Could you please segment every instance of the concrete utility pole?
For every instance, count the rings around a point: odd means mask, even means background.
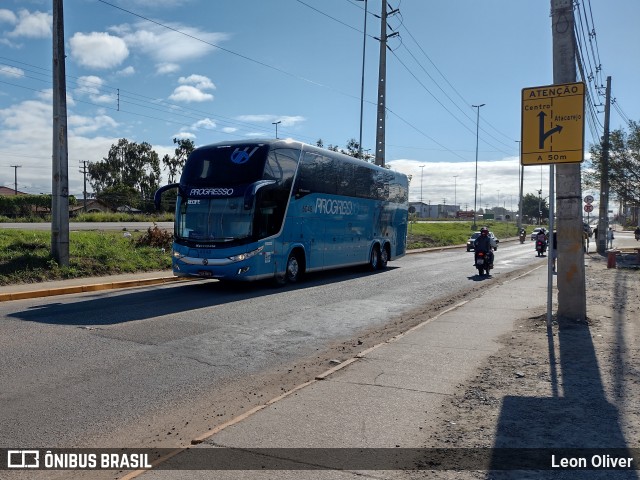
[[[361,83],[360,113],[359,137],[358,158],[363,159],[363,149],[362,145],[363,129],[363,117],[364,101],[365,69],[366,49],[367,27],[368,4],[368,0],[364,0],[365,9],[364,10],[364,23],[363,46],[362,66]]]
[[[598,234],[596,240],[597,251],[600,255],[604,255],[606,251],[606,238],[609,224],[608,219],[609,178],[608,176],[609,164],[609,137],[610,107],[611,85],[611,79],[610,75],[607,79],[605,108],[604,129],[602,149],[601,170],[601,180],[599,209]]]
[[[558,318],[570,320],[586,320],[586,295],[583,242],[581,179],[580,163],[572,164],[558,164],[556,176],[557,221],[558,269],[557,283],[558,291]],[[553,84],[571,83],[576,81],[576,63],[573,4],[572,0],[551,0],[552,31],[553,43]],[[554,212],[550,211],[550,220]]]
[[[84,185],[83,190],[83,212],[87,214],[87,176],[88,170],[87,165],[88,161],[82,161],[83,166],[81,171],[79,172],[83,174]]]
[[[12,168],[14,168],[14,195],[16,195],[18,194],[17,181],[17,168],[21,168],[21,166],[19,165],[11,165]]]
[[[63,0],[53,0],[53,130],[52,175],[52,213],[51,236],[51,253],[59,266],[69,266],[69,211],[67,121],[64,39],[64,29]]]
[[[380,42],[378,92],[377,112],[376,133],[376,144],[375,165],[385,166],[385,127],[386,105],[386,59],[387,39],[398,34],[397,32],[387,36],[387,16],[397,13],[397,9],[387,13],[387,1],[383,0],[381,14],[381,32],[379,40]]]

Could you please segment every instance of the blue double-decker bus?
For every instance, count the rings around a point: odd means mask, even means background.
[[[165,185],[156,192],[155,203],[159,208],[163,192],[177,187],[172,265],[175,275],[233,280],[253,280],[273,278],[279,283],[296,282],[304,273],[354,265],[369,265],[370,269],[384,269],[388,261],[403,256],[406,251],[408,204],[408,178],[404,175],[343,154],[290,140],[256,140],[218,143],[197,148],[188,157],[178,184]]]

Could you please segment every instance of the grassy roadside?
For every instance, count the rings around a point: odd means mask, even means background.
[[[0,285],[36,282],[133,272],[158,270],[171,268],[171,235],[156,228],[143,232],[71,231],[69,241],[70,263],[68,267],[60,267],[50,255],[51,243],[51,232],[21,230],[0,230]]]
[[[451,245],[455,245],[466,244],[469,237],[474,231],[472,228],[472,222],[466,221],[462,222],[458,221],[452,221],[448,222],[428,223],[410,223],[408,231],[408,249],[436,247]],[[517,236],[517,227],[515,223],[489,221],[477,225],[478,231],[482,226],[486,226],[500,239]],[[527,227],[527,231],[530,233],[533,227]]]
[[[60,267],[50,256],[51,242],[51,233],[46,231],[14,230],[0,229],[0,286],[23,283],[32,283],[45,281],[167,269],[171,269],[171,234],[156,227],[143,232],[93,231],[71,231],[69,247],[70,253],[70,266]],[[408,249],[465,244],[472,230],[470,222],[445,222],[441,223],[414,223],[409,226]],[[499,239],[516,236],[516,228],[514,224],[496,222],[487,225]]]

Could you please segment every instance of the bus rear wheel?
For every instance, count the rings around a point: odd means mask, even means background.
[[[382,270],[386,268],[388,263],[389,257],[389,253],[387,247],[387,245],[384,245],[380,253],[380,259],[378,268]]]
[[[378,245],[375,245],[372,249],[370,255],[369,263],[368,266],[369,270],[374,271],[380,268],[381,257],[380,250]]]

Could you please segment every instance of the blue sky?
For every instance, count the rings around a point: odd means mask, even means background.
[[[359,137],[364,2],[354,0],[64,0],[69,145],[69,180],[71,194],[82,195],[81,161],[100,161],[119,138],[151,143],[160,156],[174,151],[173,137],[191,138],[198,145],[231,139],[275,136],[274,122],[278,122],[278,136],[344,147],[349,139]],[[388,22],[399,35],[388,42],[386,164],[413,176],[410,200],[454,203],[471,209],[474,204],[476,111],[471,105],[485,103],[480,110],[478,206],[516,206],[518,189],[521,88],[552,84],[550,1],[462,0],[439,2],[424,0],[388,0],[391,6],[400,10]],[[0,8],[0,185],[13,188],[16,168],[19,190],[32,193],[51,192],[51,0],[3,0]],[[611,128],[624,127],[626,118],[640,119],[640,97],[636,92],[640,68],[635,51],[640,42],[640,3],[636,0],[584,0],[585,30],[592,33],[584,54],[593,61],[586,66],[593,93],[610,75],[617,108],[612,109]],[[368,0],[363,133],[363,148],[374,150],[379,44],[375,37],[380,36],[380,0]],[[548,196],[548,167],[525,167],[525,194],[541,189]],[[586,149],[602,131],[603,107],[596,107],[594,125],[586,127]]]

